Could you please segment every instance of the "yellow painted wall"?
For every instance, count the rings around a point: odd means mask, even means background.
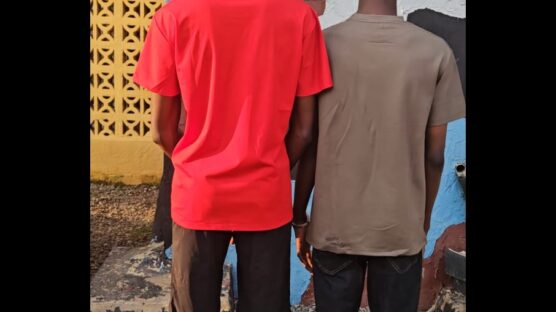
[[[91,160],[96,160],[91,162],[91,179],[129,184],[150,183],[158,183],[160,180],[163,156],[159,147],[152,143],[139,140],[122,139],[108,140],[99,139],[91,141]]]
[[[162,172],[162,151],[152,142],[150,132],[150,93],[136,85],[132,80],[134,69],[152,17],[158,8],[163,5],[164,0],[90,0],[91,9],[90,50],[90,85],[91,95],[90,99],[91,169],[91,179],[125,183],[130,184],[158,182]]]

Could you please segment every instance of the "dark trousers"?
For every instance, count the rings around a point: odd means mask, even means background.
[[[422,266],[422,258],[421,253],[412,256],[380,257],[337,254],[331,252],[313,249],[314,275],[314,284],[316,307],[316,312],[355,312],[359,310],[365,277],[367,271],[367,291],[369,307],[371,312],[414,312],[418,311]]]
[[[171,159],[164,154],[163,167],[163,172],[159,187],[159,190],[153,226],[153,235],[156,239],[156,241],[164,241],[164,250],[171,246],[172,240],[171,200],[171,191],[174,168]]]
[[[266,231],[248,232],[206,231],[186,229],[175,224],[173,226],[173,253],[171,283],[171,295],[170,312],[220,312],[220,296],[224,261],[231,238],[233,237],[237,253],[238,297],[237,312],[289,312],[290,282],[290,248],[291,226],[289,223],[277,229]]]

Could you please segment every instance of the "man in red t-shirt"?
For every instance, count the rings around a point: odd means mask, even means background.
[[[159,10],[153,18],[134,76],[134,82],[153,92],[152,131],[154,140],[172,160],[175,170],[172,184],[171,211],[173,223],[173,250],[171,311],[219,311],[222,268],[230,238],[235,240],[238,257],[239,312],[257,311],[282,312],[289,311],[290,240],[292,215],[290,177],[289,171],[308,145],[315,127],[315,94],[333,85],[325,45],[317,16],[310,6],[299,0],[174,0]],[[183,138],[177,136],[181,99],[186,113],[186,125]]]

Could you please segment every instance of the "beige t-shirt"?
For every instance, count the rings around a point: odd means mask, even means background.
[[[325,36],[335,86],[319,96],[319,133],[314,203],[307,240],[316,248],[337,253],[377,256],[413,255],[421,251],[426,241],[423,227],[425,206],[425,134],[427,126],[440,125],[465,116],[465,102],[457,67],[453,52],[443,39],[396,16],[387,16],[355,14],[346,21],[325,30]]]

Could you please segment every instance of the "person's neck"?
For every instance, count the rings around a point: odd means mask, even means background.
[[[397,1],[372,0],[360,0],[358,9],[357,13],[361,14],[378,15],[392,15],[397,16]]]

